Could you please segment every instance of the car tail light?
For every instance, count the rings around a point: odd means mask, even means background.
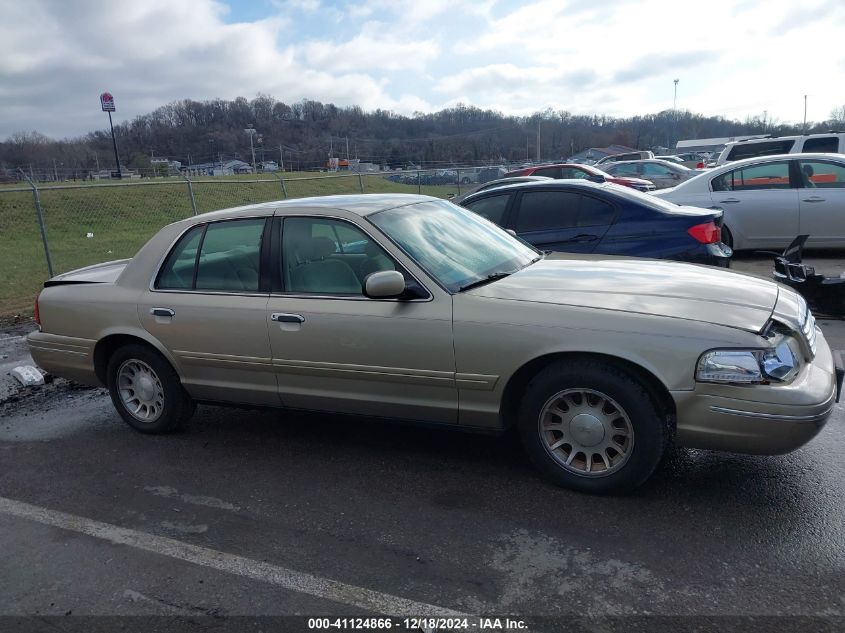
[[[721,228],[713,221],[696,225],[689,228],[688,233],[699,242],[703,244],[709,244],[721,241]]]
[[[704,162],[699,162],[696,164],[696,168],[698,169],[702,169],[706,166]]]
[[[34,307],[34,311],[33,318],[36,323],[39,327],[41,326],[39,306],[40,293],[36,297]]]

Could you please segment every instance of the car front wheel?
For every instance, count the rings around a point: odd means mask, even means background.
[[[193,413],[196,406],[182,386],[177,374],[170,364],[157,352],[143,345],[132,344],[119,348],[109,359],[107,370],[107,384],[113,404],[123,419],[133,428],[143,433],[156,434],[177,431]]]
[[[669,442],[670,430],[667,416],[655,404],[644,387],[636,378],[611,365],[595,361],[576,360],[554,364],[542,371],[529,383],[521,405],[518,423],[521,439],[532,462],[554,483],[583,492],[598,493],[625,493],[641,485],[652,473],[661,460]]]

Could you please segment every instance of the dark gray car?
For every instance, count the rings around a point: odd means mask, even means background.
[[[652,182],[657,189],[673,187],[697,175],[697,171],[672,162],[659,159],[646,159],[648,160],[627,161],[603,165],[603,169],[614,176],[624,176],[641,178]]]

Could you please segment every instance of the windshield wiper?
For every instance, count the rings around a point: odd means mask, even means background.
[[[504,278],[512,274],[517,271],[504,271],[491,274],[483,278],[460,287],[458,291],[461,292]]]

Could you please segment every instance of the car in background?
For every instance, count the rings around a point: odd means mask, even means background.
[[[600,159],[595,162],[596,165],[600,165],[614,162],[634,160],[653,159],[655,156],[653,152],[647,150],[645,151],[639,151],[623,153],[607,156]]]
[[[721,165],[734,161],[750,158],[791,153],[845,153],[845,132],[832,131],[825,133],[775,137],[768,135],[728,143],[716,159],[716,164]]]
[[[682,165],[658,159],[647,159],[649,160],[626,161],[604,166],[603,169],[615,177],[624,177],[645,179],[650,182],[658,189],[672,187],[695,176],[697,172]]]
[[[665,160],[665,161],[677,164],[683,164],[683,160],[677,156],[671,155],[659,155],[654,158],[661,160]]]
[[[498,187],[523,182],[545,181],[552,180],[552,178],[545,176],[525,175],[527,176],[518,176],[502,178],[484,183],[460,195],[455,196],[449,199],[455,204],[459,204],[469,196],[478,192],[484,191]]]
[[[800,295],[771,281],[726,271],[662,261],[576,255],[545,256],[477,215],[445,201],[427,196],[375,194],[297,199],[251,205],[199,215],[164,227],[130,260],[108,262],[50,278],[36,301],[38,330],[27,335],[32,359],[49,373],[85,384],[107,386],[116,412],[139,433],[159,434],[177,431],[195,412],[197,402],[310,410],[362,416],[346,418],[352,427],[363,419],[397,420],[485,433],[516,429],[532,462],[553,483],[593,494],[634,490],[652,474],[671,445],[757,454],[778,454],[795,450],[815,437],[832,413],[838,393],[834,356]],[[644,195],[616,185],[558,181],[511,186],[620,190],[623,197]],[[313,455],[314,468],[344,452],[344,447],[330,441]],[[267,445],[261,455],[272,460],[275,447]],[[350,253],[346,246],[363,242],[367,247]]]
[[[682,207],[613,183],[597,183],[585,180],[553,180],[508,185],[468,196],[460,204],[511,232],[543,251],[609,254],[677,260],[728,267],[732,251],[720,242],[721,210]]]
[[[799,234],[809,234],[808,248],[845,248],[845,154],[814,153],[810,154],[789,154],[752,158],[729,163],[705,172],[673,188],[651,194],[677,204],[724,209],[723,241],[737,250],[760,248],[783,249]]]
[[[527,167],[506,173],[507,177],[532,175],[549,177],[556,179],[581,179],[604,180],[646,192],[655,190],[655,186],[650,182],[641,178],[619,177],[615,176],[602,169],[584,164],[562,163]]]

